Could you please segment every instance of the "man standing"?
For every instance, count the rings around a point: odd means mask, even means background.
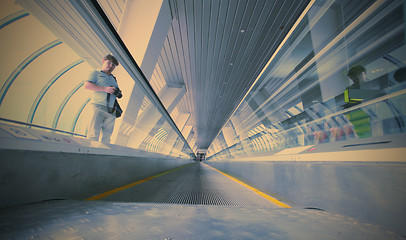
[[[111,55],[106,55],[103,60],[101,70],[92,72],[89,77],[89,79],[84,82],[84,88],[93,91],[92,100],[91,102],[92,116],[89,123],[87,138],[93,140],[98,141],[99,139],[100,132],[102,132],[102,142],[109,143],[111,135],[113,131],[116,116],[115,115],[114,103],[117,96],[121,98],[121,92],[118,87],[118,83],[112,73],[115,68],[119,64],[116,58]]]
[[[347,75],[354,83],[346,89],[344,93],[344,101],[347,103],[342,107],[349,108],[359,104],[364,100],[356,98],[351,100],[349,90],[354,89],[363,89],[363,85],[368,81],[366,75],[366,70],[364,66],[356,65],[350,69]],[[351,123],[356,134],[360,138],[366,138],[371,136],[371,120],[368,111],[364,111],[361,107],[350,111],[345,114]],[[352,128],[351,126],[346,128],[348,129]]]

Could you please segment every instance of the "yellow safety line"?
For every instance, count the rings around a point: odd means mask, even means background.
[[[84,200],[90,200],[88,201],[95,200],[99,200],[108,196],[114,194],[118,192],[132,187],[147,181],[161,176],[180,169],[191,165],[195,163],[191,163],[191,164],[184,165],[174,169],[164,172],[158,174],[135,182],[130,184],[126,185],[120,187],[103,193],[86,199]]]
[[[230,176],[225,173],[222,172],[217,169],[206,164],[205,165],[214,170],[235,181],[240,184],[255,192],[257,194],[273,203],[278,206],[284,208],[292,208],[292,207],[270,196],[262,192],[257,189],[246,184],[240,181],[235,178]]]

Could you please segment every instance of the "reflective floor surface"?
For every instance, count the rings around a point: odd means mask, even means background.
[[[405,239],[401,236],[377,226],[344,216],[315,209],[281,208],[242,185],[204,164],[195,163],[168,173],[106,196],[99,201],[53,200],[0,209],[0,239],[173,239],[284,239],[369,239]]]

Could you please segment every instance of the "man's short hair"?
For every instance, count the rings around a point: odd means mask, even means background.
[[[367,73],[366,72],[366,71],[365,67],[359,65],[355,65],[357,66],[353,66],[349,71],[348,74],[347,74],[349,78],[353,80],[357,79],[359,75],[363,72]]]
[[[118,61],[113,55],[109,54],[107,55],[102,59],[105,60],[109,60],[114,64],[117,66],[119,65]]]

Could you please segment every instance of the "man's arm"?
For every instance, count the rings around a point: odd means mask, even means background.
[[[115,87],[106,87],[100,86],[88,81],[85,81],[84,84],[85,89],[87,89],[93,91],[97,91],[104,92],[108,93],[113,94],[115,90]]]

